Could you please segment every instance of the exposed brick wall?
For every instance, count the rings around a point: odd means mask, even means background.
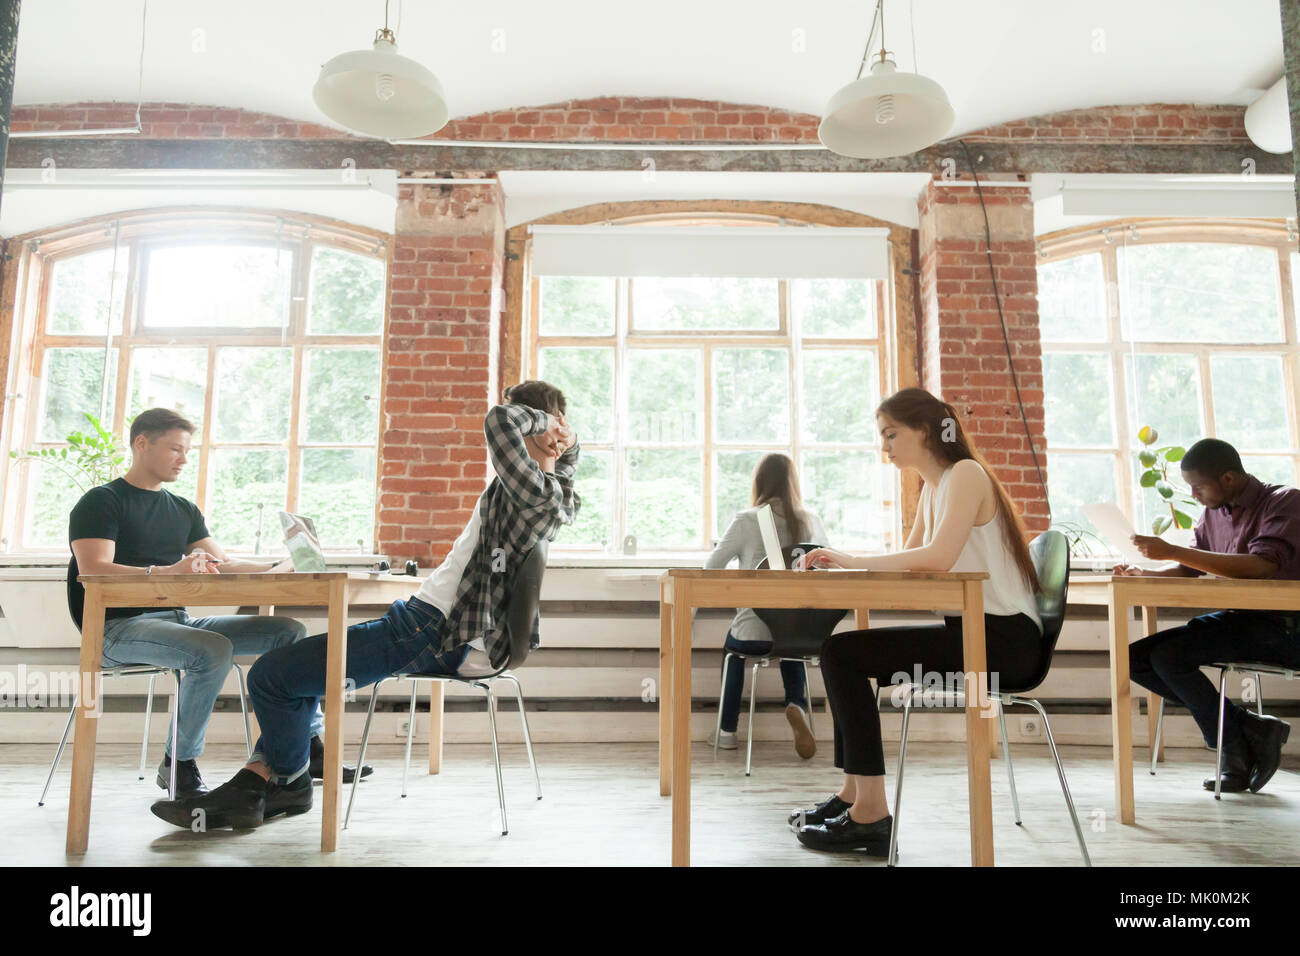
[[[970,435],[1020,509],[1031,532],[1044,531],[1049,524],[1047,502],[1026,437],[1008,364],[985,251],[984,221],[975,189],[968,186],[941,186],[931,182],[921,197],[921,342],[923,386],[956,406]],[[1032,204],[1027,186],[984,189],[984,197],[989,213],[994,268],[1021,393],[1038,457],[1046,473],[1042,363],[1038,324],[1036,256],[1032,230]]]
[[[1244,126],[1244,107],[1234,106],[1182,104],[1147,104],[1131,106],[1110,106],[1061,112],[1024,118],[967,134],[963,138],[972,142],[1032,141],[1086,143],[1155,143],[1176,145],[1191,144],[1250,144]]]
[[[509,141],[755,141],[815,142],[819,116],[767,107],[694,99],[609,96],[501,110],[454,119],[435,135],[441,139]],[[1128,106],[1106,106],[1028,117],[965,134],[971,142],[1037,140],[1088,143],[1250,143],[1243,126],[1244,107],[1227,105],[1148,104]],[[340,129],[241,109],[177,103],[148,103],[140,110],[144,138],[336,138],[350,135]],[[13,109],[12,131],[59,130],[129,126],[135,124],[135,105],[109,102],[23,106]]]
[[[445,557],[486,483],[486,457],[482,427],[484,413],[499,392],[490,340],[494,332],[493,287],[500,288],[504,236],[503,203],[499,186],[401,186],[389,292],[387,385],[384,393],[380,461],[378,547],[398,563],[413,557],[422,567],[432,566]]]

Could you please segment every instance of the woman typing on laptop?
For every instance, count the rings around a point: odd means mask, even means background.
[[[885,556],[857,556],[822,548],[801,557],[797,567],[920,572],[986,572],[984,594],[988,669],[1004,683],[1026,679],[1039,659],[1041,628],[1035,601],[1037,582],[1022,522],[1007,494],[966,435],[953,407],[916,387],[896,393],[880,405],[876,413],[884,451],[897,468],[917,470],[924,482],[915,523],[902,550]],[[821,667],[834,722],[834,764],[846,773],[840,790],[811,809],[794,812],[790,818],[803,845],[820,850],[866,850],[873,855],[887,855],[892,821],[886,801],[880,720],[869,679],[892,684],[897,673],[927,672],[945,674],[963,671],[961,617],[945,617],[944,623],[841,632],[830,637],[822,648]]]
[[[741,569],[753,569],[766,554],[757,514],[761,506],[770,504],[780,543],[783,547],[805,542],[826,542],[828,538],[819,515],[803,508],[794,462],[786,455],[775,453],[762,457],[754,472],[750,508],[738,512],[704,565],[710,569],[725,568],[732,559],[737,559]],[[785,690],[786,716],[794,734],[796,753],[805,760],[815,755],[817,746],[808,721],[803,665],[796,662],[782,660],[780,667]],[[740,700],[744,679],[744,666],[741,660],[723,656],[723,687],[718,748],[735,750]],[[760,656],[771,650],[773,642],[768,628],[749,607],[737,610],[727,635],[723,649],[745,655]]]

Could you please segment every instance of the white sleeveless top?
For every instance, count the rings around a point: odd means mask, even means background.
[[[984,525],[974,526],[960,554],[950,570],[954,572],[986,572],[990,576],[984,583],[984,602],[986,614],[1010,616],[1023,613],[1042,627],[1034,596],[1004,542],[999,513]],[[952,470],[951,465],[944,473],[937,487],[933,492],[928,484],[923,487],[918,507],[926,517],[924,544],[930,544],[946,509],[949,478]]]

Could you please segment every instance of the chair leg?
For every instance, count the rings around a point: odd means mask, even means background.
[[[501,770],[495,712],[495,700],[490,685],[485,682],[481,682],[474,685],[482,688],[486,695],[489,720],[491,733],[501,819],[502,835],[508,835],[508,828]]]
[[[407,783],[408,779],[413,738],[413,733],[418,684],[415,680],[411,680],[412,684],[408,717],[408,730],[406,742],[401,795],[404,799],[407,795]],[[360,775],[360,764],[356,774]]]
[[[138,779],[143,781],[145,777],[149,731],[156,674],[150,674],[146,703],[146,707]]]
[[[1166,699],[1160,696],[1160,702],[1158,708],[1156,730],[1154,741],[1150,757],[1150,774],[1155,775],[1161,746],[1162,736],[1163,721],[1165,714]]]
[[[915,686],[910,686],[904,703],[896,784],[896,788],[887,865],[892,867],[897,865],[897,838],[901,813],[901,800],[908,728],[911,708],[916,690]],[[879,696],[879,685],[876,692]]]
[[[175,682],[175,695],[173,699],[174,707],[172,708],[171,735],[173,750],[171,757],[169,784],[169,800],[176,800],[176,783],[178,759],[176,753],[179,741],[179,716],[182,672],[179,668],[173,671]]]
[[[78,696],[78,692],[74,692],[73,702],[66,725],[48,774],[45,784],[38,802],[38,806],[43,806],[54,775],[59,764],[72,728],[75,716]]]
[[[250,761],[253,753],[253,742],[251,738],[251,727],[247,697],[245,674],[241,665],[232,662],[237,673],[238,679],[241,708],[245,732],[247,756]]]
[[[813,700],[808,662],[804,660],[803,667],[805,682],[805,690],[809,729],[815,740],[816,734],[815,727],[813,721]]]
[[[745,775],[749,776],[751,772],[753,735],[757,692],[757,673],[760,665],[756,662],[753,667],[750,690],[750,705],[749,720],[747,726],[747,754]]]
[[[1214,793],[1216,801],[1221,799],[1221,780],[1223,768],[1223,735],[1226,701],[1226,675],[1228,671],[1225,669],[1220,671],[1220,701],[1218,717],[1218,728],[1216,750],[1215,788]]]
[[[1259,672],[1255,672],[1255,677],[1256,711],[1258,716],[1264,716],[1262,697],[1262,678]]]
[[[373,716],[380,687],[389,678],[385,678],[376,682],[373,688],[361,739],[357,773],[354,775],[344,821],[343,829],[347,829],[360,778],[360,767],[364,765],[364,759]]]
[[[512,682],[515,688],[515,693],[520,714],[525,741],[531,767],[534,773],[538,801],[542,799],[542,793],[537,766],[534,756],[524,702],[519,681],[514,675],[506,673],[499,675],[502,679]]]
[[[1058,776],[1080,847],[1085,866],[1091,867],[1091,863],[1073,799],[1070,792],[1059,753],[1044,709],[1037,700],[1026,698],[1013,698],[1012,703],[1024,704],[1035,709],[1042,719],[1045,733],[1056,765]]]
[[[996,698],[998,713],[999,728],[1004,756],[1008,777],[1014,817],[1016,825],[1020,826],[1022,823],[1009,745],[1009,739],[1005,719],[1004,705],[1002,699]]]
[[[720,692],[717,716],[715,724],[715,734],[713,740],[714,756],[716,760],[721,729],[721,713],[725,695],[727,677],[732,660],[740,658],[732,652],[727,652],[724,657],[722,680],[722,687]]]

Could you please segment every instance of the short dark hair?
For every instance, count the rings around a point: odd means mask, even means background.
[[[130,444],[134,444],[135,439],[140,435],[144,435],[151,443],[169,431],[180,429],[192,434],[196,431],[194,424],[173,410],[164,408],[151,408],[137,415],[130,426]]]
[[[1180,463],[1182,470],[1194,472],[1216,480],[1229,471],[1246,474],[1238,452],[1230,443],[1214,438],[1207,438],[1194,443],[1186,452]]]
[[[544,381],[528,380],[507,388],[505,394],[507,403],[524,405],[554,415],[564,415],[566,410],[566,401],[563,392],[558,388]]]

